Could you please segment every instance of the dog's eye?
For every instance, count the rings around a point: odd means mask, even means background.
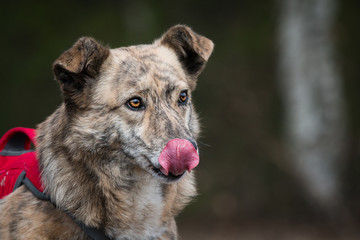
[[[135,97],[131,99],[127,102],[127,106],[132,110],[139,110],[143,108],[145,106],[142,103],[141,99],[139,97]]]
[[[186,104],[187,100],[188,100],[188,96],[187,91],[182,91],[179,96],[178,102],[180,103],[178,104]]]

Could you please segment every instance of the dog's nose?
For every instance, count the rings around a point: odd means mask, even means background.
[[[186,139],[171,139],[167,144],[160,154],[159,159],[159,163],[161,167],[160,170],[164,175],[168,176],[169,173],[174,174],[172,175],[178,176],[182,175],[185,171],[189,171],[189,172],[199,164],[199,156],[197,151],[193,146],[194,142]]]
[[[186,140],[190,141],[196,150],[198,149],[197,146],[197,145],[194,140],[190,139],[188,139]]]

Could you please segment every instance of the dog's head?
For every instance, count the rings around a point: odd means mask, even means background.
[[[63,53],[54,63],[53,68],[55,76],[61,87],[64,99],[64,105],[69,121],[69,133],[64,142],[75,157],[77,153],[101,155],[98,161],[123,161],[125,157],[127,162],[141,168],[165,181],[172,181],[180,178],[187,170],[189,171],[199,163],[196,140],[199,130],[197,117],[192,104],[192,92],[195,88],[198,75],[201,73],[213,49],[213,43],[208,39],[195,33],[188,26],[178,25],[171,28],[159,39],[150,45],[142,45],[113,49],[108,49],[91,38],[82,38],[77,41],[72,48]]]

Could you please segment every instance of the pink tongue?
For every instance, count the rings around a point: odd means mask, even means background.
[[[161,153],[159,157],[159,163],[161,166],[160,170],[167,176],[169,172],[176,176],[183,174],[187,169],[189,172],[199,164],[199,156],[196,150],[190,141],[183,139],[174,139],[169,141]]]

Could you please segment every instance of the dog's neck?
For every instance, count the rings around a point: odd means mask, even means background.
[[[40,166],[43,172],[42,177],[43,182],[53,202],[61,209],[68,212],[85,225],[102,229],[110,236],[127,236],[131,238],[135,236],[147,236],[161,234],[167,224],[173,224],[173,218],[188,202],[195,193],[191,174],[186,174],[180,181],[170,184],[163,183],[148,173],[141,169],[128,164],[129,161],[112,161],[121,158],[126,159],[125,155],[117,154],[116,156],[106,155],[100,152],[92,151],[85,153],[80,150],[76,152],[65,144],[68,140],[64,134],[72,124],[63,112],[65,109],[63,105],[43,123],[39,125],[37,132],[38,151]],[[94,166],[94,160],[102,164],[100,168]]]

